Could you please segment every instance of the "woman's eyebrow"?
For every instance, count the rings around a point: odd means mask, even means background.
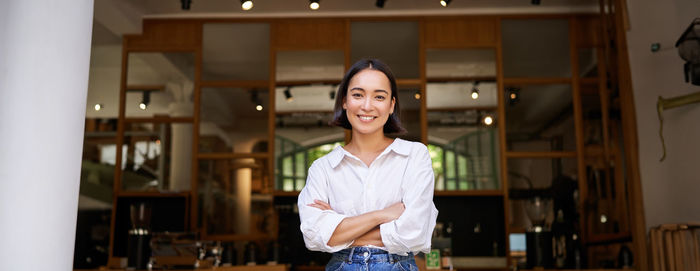
[[[381,89],[377,89],[373,92],[383,92],[387,94],[388,96],[389,92],[388,91]]]
[[[350,91],[354,90],[365,91],[363,88],[359,87],[354,87],[350,89]]]

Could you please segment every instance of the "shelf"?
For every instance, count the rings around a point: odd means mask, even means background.
[[[501,190],[459,190],[449,191],[439,190],[441,191],[436,190],[435,192],[434,190],[434,196],[441,196],[439,197],[448,196],[503,196],[503,191]]]
[[[572,80],[571,78],[559,78],[555,77],[551,78],[528,78],[524,77],[522,78],[505,78],[504,81],[505,85],[536,85],[559,84],[570,84]]]
[[[122,191],[117,193],[117,197],[188,197],[190,196],[190,192],[172,192],[150,191]]]
[[[299,196],[300,191],[274,191],[273,194],[273,196],[278,197],[295,197]]]
[[[632,235],[628,232],[622,232],[618,233],[596,234],[592,234],[586,238],[585,244],[590,246],[597,245],[605,245],[613,243],[632,242]]]

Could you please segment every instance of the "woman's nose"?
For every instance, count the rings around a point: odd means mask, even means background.
[[[368,96],[368,98],[365,98],[362,103],[361,108],[364,110],[370,110],[371,108],[371,100]]]

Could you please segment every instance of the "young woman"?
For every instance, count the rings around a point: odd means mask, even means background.
[[[364,59],[355,63],[343,78],[336,97],[334,125],[352,130],[352,139],[345,147],[338,147],[328,154],[316,160],[309,169],[306,185],[299,195],[298,203],[302,232],[307,249],[333,253],[326,270],[371,270],[418,270],[412,255],[421,251],[427,254],[431,245],[431,238],[438,212],[433,203],[434,174],[430,157],[426,146],[421,143],[389,138],[384,134],[405,132],[399,120],[399,101],[395,79],[387,65],[375,59]]]

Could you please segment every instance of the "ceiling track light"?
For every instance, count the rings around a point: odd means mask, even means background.
[[[139,103],[139,108],[143,110],[146,110],[150,102],[150,91],[143,91],[142,100],[140,104]]]
[[[451,0],[440,0],[440,2],[441,6],[446,7],[450,4]]]
[[[329,96],[330,100],[335,100],[336,96],[336,92],[337,86],[335,85],[331,85],[331,89],[329,93]]]
[[[95,111],[99,111],[104,108],[104,105],[99,103],[94,105],[94,109]]]
[[[257,90],[253,90],[251,94],[251,101],[254,105],[255,103],[255,109],[258,111],[262,111],[263,109],[262,102],[258,95],[258,91]]]
[[[192,0],[180,0],[181,4],[181,9],[184,10],[190,10]]]
[[[254,5],[253,4],[252,0],[241,0],[241,6],[242,10],[246,11],[252,9]]]
[[[291,93],[291,87],[287,87],[284,91],[284,95],[286,99],[287,102],[292,102],[294,99]]]
[[[541,1],[539,0],[531,0],[531,4],[534,5],[540,5]]]
[[[378,8],[384,8],[384,7],[386,0],[376,0],[375,6]]]
[[[484,117],[482,121],[485,125],[490,126],[494,123],[494,120],[492,116],[491,115],[488,115],[484,116]]]
[[[316,10],[320,8],[320,0],[310,0],[309,8],[313,10]]]
[[[475,81],[472,88],[471,93],[471,97],[474,101],[475,100],[479,98],[479,91],[477,87],[478,86],[480,82],[479,81]]]

